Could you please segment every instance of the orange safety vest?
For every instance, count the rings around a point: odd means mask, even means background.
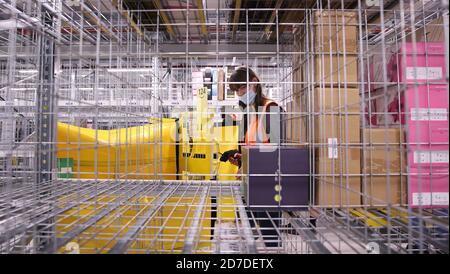
[[[258,121],[264,116],[262,114],[266,113],[267,109],[268,106],[273,103],[276,104],[276,102],[272,100],[268,99],[266,99],[263,103],[262,109],[261,114],[255,116],[252,115],[252,118],[248,129],[245,135],[245,139],[244,140],[246,144],[267,143],[269,143],[269,138],[267,137],[265,128],[262,122]],[[231,114],[232,119],[236,121],[237,120],[237,116],[235,114]]]

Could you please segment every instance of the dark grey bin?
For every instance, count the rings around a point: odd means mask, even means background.
[[[246,146],[242,148],[242,166],[244,175],[243,182],[246,203],[249,208],[253,210],[306,210],[309,203],[309,186],[310,182],[309,153],[307,148],[290,147],[272,148],[265,146]],[[279,154],[281,156],[279,166]],[[276,197],[281,198],[277,202]],[[280,154],[277,152],[280,148]]]

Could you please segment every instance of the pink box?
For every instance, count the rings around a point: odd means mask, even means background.
[[[393,125],[404,124],[406,129],[407,137],[406,141],[416,143],[416,142],[429,143],[448,143],[448,85],[419,85],[416,89],[411,86],[402,87],[392,86],[386,89],[380,89],[370,93],[371,98],[370,102],[372,109],[372,114],[376,113],[376,124],[381,126],[386,125],[390,126]],[[370,116],[366,115],[366,122]]]
[[[448,168],[441,168],[437,169],[433,168],[432,170],[428,169],[410,169],[408,179],[408,197],[409,205],[415,208],[421,206],[424,208],[448,208],[449,203],[448,199],[449,195],[449,172]]]
[[[449,132],[448,115],[448,85],[421,85],[415,89],[411,87],[403,92],[402,102],[404,107],[401,117],[405,117],[401,121],[405,121],[406,127],[405,125],[407,142],[414,143],[429,143],[433,144],[440,143],[448,143]]]
[[[415,43],[406,43],[405,45],[401,45],[397,53],[391,56],[388,66],[390,81],[394,82],[411,83],[423,83],[427,82],[434,83],[445,83],[446,81],[445,43],[439,42],[417,42],[415,51],[413,47]]]
[[[407,151],[408,159],[408,167],[411,168],[436,168],[449,168],[449,148],[448,144],[444,145],[418,145],[408,144],[408,153]]]

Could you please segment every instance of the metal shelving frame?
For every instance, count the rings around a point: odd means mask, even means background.
[[[305,118],[311,123],[319,111],[313,109],[314,87],[326,85],[311,75],[299,82],[294,76],[298,59],[313,74],[313,58],[333,54],[314,47],[313,14],[326,11],[353,12],[357,17],[358,69],[360,76],[368,74],[367,58],[379,46],[384,53],[391,46],[398,46],[405,42],[428,41],[427,30],[442,33],[448,61],[448,7],[442,1],[379,1],[379,6],[368,6],[365,1],[316,1],[308,7],[285,6],[281,1],[274,1],[275,8],[229,7],[210,8],[196,5],[202,1],[186,1],[186,7],[164,9],[175,0],[164,0],[158,9],[128,9],[129,1],[0,0],[0,9],[8,18],[0,22],[0,211],[0,253],[307,253],[448,253],[448,204],[440,209],[394,204],[384,200],[385,206],[376,207],[366,204],[355,206],[325,206],[316,204],[315,187],[318,179],[329,174],[320,174],[312,167],[311,174],[296,174],[310,177],[311,201],[304,211],[283,210],[278,216],[257,214],[246,207],[240,180],[221,181],[215,180],[167,179],[163,176],[181,176],[185,174],[163,172],[163,146],[180,144],[179,140],[163,140],[163,123],[153,122],[152,133],[157,133],[151,142],[145,142],[138,136],[136,142],[149,150],[145,163],[127,158],[142,152],[132,149],[128,139],[121,145],[126,147],[124,155],[112,155],[112,143],[100,143],[96,132],[95,141],[86,144],[78,140],[74,149],[80,154],[82,145],[108,149],[107,159],[95,152],[90,163],[92,171],[74,173],[72,179],[60,178],[55,155],[71,149],[58,150],[58,145],[68,143],[57,139],[57,121],[97,129],[114,129],[141,125],[184,112],[190,112],[195,104],[192,92],[192,71],[205,66],[216,68],[249,65],[258,73],[264,89],[276,88],[277,99],[284,108],[293,100],[300,85],[310,102],[306,110],[285,112],[290,119]],[[313,149],[329,145],[315,142],[312,128],[304,140],[280,139],[276,146],[305,146]],[[336,184],[349,193],[348,178],[360,176],[364,182],[371,174],[351,174],[344,165],[336,176]],[[366,104],[371,95],[361,89],[367,82],[360,77],[355,84],[342,79],[345,86],[353,84],[359,85],[362,104]],[[262,233],[269,228],[254,224],[263,221],[272,222],[278,237],[270,237]],[[306,41],[302,50],[294,47],[298,31],[303,32]],[[187,104],[174,107],[163,105],[170,95]],[[217,162],[211,162],[211,174],[188,174],[192,176],[217,176]],[[392,176],[409,176],[408,171],[400,173],[383,174],[389,187]],[[353,113],[346,109],[339,115],[372,115],[373,111]],[[383,90],[391,86],[384,71]],[[267,14],[268,21],[259,21],[257,13]],[[223,114],[234,114],[237,110],[226,107]],[[310,152],[310,162],[313,167],[317,156]],[[369,145],[363,140],[357,145],[363,150]],[[126,157],[114,165],[113,157]],[[149,167],[143,171],[129,163]],[[372,127],[361,118],[361,127]],[[348,139],[339,145],[349,148]],[[157,19],[141,23],[144,17]],[[275,243],[277,247],[267,247],[265,243]],[[405,143],[397,146],[406,152]],[[439,175],[438,171],[431,169],[431,175]],[[448,87],[448,63],[445,83]],[[440,174],[448,177],[448,168]],[[76,171],[84,164],[77,162]],[[14,25],[7,28],[6,20]],[[344,42],[343,57],[347,54]],[[121,167],[119,174],[112,171]]]

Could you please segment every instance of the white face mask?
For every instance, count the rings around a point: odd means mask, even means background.
[[[249,105],[253,103],[255,99],[256,95],[256,92],[250,89],[248,89],[246,93],[242,96],[238,96],[239,100],[240,101],[246,105]]]

